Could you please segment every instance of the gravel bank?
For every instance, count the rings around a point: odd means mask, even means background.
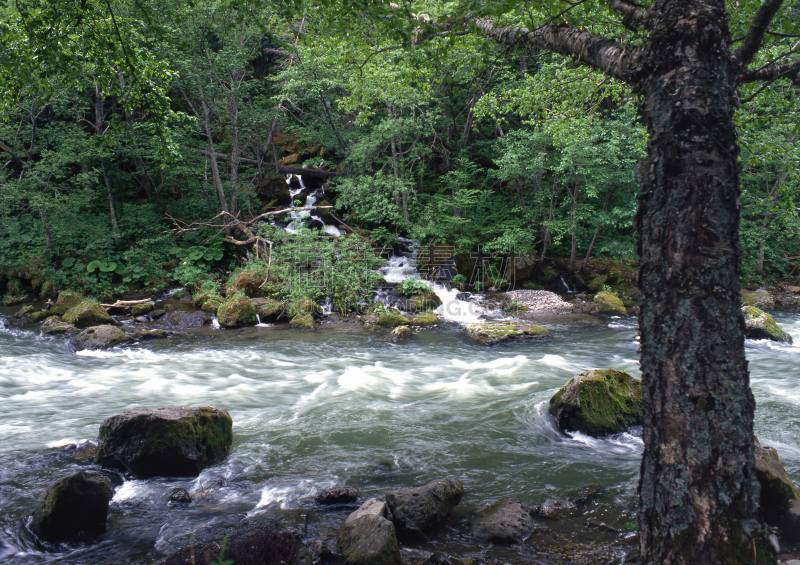
[[[506,293],[506,296],[510,302],[516,302],[521,303],[528,307],[530,312],[547,313],[572,313],[576,311],[574,305],[565,301],[558,295],[552,292],[540,290],[515,290]]]

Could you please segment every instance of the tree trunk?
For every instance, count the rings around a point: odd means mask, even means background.
[[[107,191],[107,200],[108,198],[112,226],[114,234],[115,243],[118,244],[121,237],[121,234],[118,221],[116,208],[113,196],[112,184],[107,169],[108,169],[106,161],[103,158],[102,163],[102,174],[104,178]]]
[[[239,101],[237,93],[232,91],[229,108],[229,112],[231,121],[231,134],[232,138],[230,164],[231,176],[230,191],[229,189],[230,199],[230,212],[235,216],[238,210],[238,200],[237,198],[240,151],[239,144],[239,126],[238,122],[239,114]]]
[[[204,92],[200,88],[200,96],[201,106],[203,113],[202,117],[204,129],[209,147],[209,155],[212,167],[212,176],[219,201],[221,211],[229,212],[223,186],[221,181],[216,153],[214,146],[211,130],[211,112],[206,102]]]
[[[640,234],[640,285],[642,299],[639,317],[644,411],[644,449],[640,480],[639,532],[642,561],[647,564],[744,564],[753,560],[752,543],[747,534],[757,507],[759,487],[754,475],[753,430],[754,399],[750,390],[743,343],[743,320],[740,308],[738,268],[740,260],[737,143],[732,117],[738,102],[735,86],[737,70],[728,49],[730,41],[724,0],[711,0],[701,3],[688,0],[657,0],[652,8],[656,14],[636,89],[642,97],[639,113],[649,128],[648,158],[637,166],[637,177],[642,187],[637,222]]]
[[[571,213],[570,217],[571,227],[571,244],[569,268],[570,273],[574,273],[575,271],[576,245],[577,245],[576,238],[577,221],[576,218],[577,196],[579,181],[579,177],[576,173],[572,193],[570,194],[568,188],[567,191],[571,198]]]

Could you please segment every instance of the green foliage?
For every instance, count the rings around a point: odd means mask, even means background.
[[[172,273],[172,278],[182,286],[187,287],[207,278],[207,274],[215,264],[219,264],[225,255],[221,242],[209,246],[197,245],[185,248],[175,246],[170,249],[170,254],[175,257],[178,264]]]
[[[402,281],[398,286],[398,290],[405,296],[411,296],[419,294],[431,294],[432,292],[431,286],[427,283],[416,277],[412,277]]]

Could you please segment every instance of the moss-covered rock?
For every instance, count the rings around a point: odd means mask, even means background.
[[[41,310],[33,312],[28,315],[28,319],[32,322],[40,322],[46,319],[51,316],[50,312],[46,310]]]
[[[190,293],[185,289],[180,289],[173,293],[172,292],[171,298],[175,300],[181,300],[190,297]]]
[[[780,328],[774,320],[771,315],[754,306],[746,306],[742,308],[745,321],[745,337],[748,339],[764,339],[792,344],[792,340],[791,336]]]
[[[58,335],[77,332],[78,330],[71,324],[65,322],[58,316],[51,316],[45,319],[40,329],[41,332],[48,335]]]
[[[79,328],[83,328],[105,324],[110,324],[114,322],[109,314],[101,307],[99,303],[87,300],[82,302],[66,311],[62,316],[64,321],[73,325]]]
[[[769,292],[763,289],[759,289],[755,291],[746,294],[741,297],[742,306],[754,306],[760,309],[766,309],[771,310],[775,308],[775,299]]]
[[[599,292],[594,296],[592,307],[589,313],[598,314],[606,314],[627,316],[627,313],[625,307],[621,299],[613,293],[605,292]]]
[[[113,496],[113,487],[109,478],[99,472],[89,471],[81,471],[62,478],[50,485],[46,490],[32,517],[30,528],[39,538],[53,542],[82,541],[103,533],[106,528],[107,514],[109,503]]]
[[[211,313],[217,313],[219,309],[224,303],[225,299],[219,295],[211,294],[206,297],[199,307],[203,311]]]
[[[45,280],[42,284],[40,295],[42,299],[52,299],[57,297],[58,293],[55,283],[49,280]]]
[[[412,319],[411,324],[417,326],[426,326],[438,324],[439,320],[436,314],[431,311],[423,312],[418,314]]]
[[[547,330],[541,326],[535,324],[524,322],[512,322],[496,322],[476,323],[465,326],[465,331],[468,336],[474,340],[484,345],[491,345],[512,340],[527,340],[531,339],[540,340],[553,338],[552,334]]]
[[[135,305],[132,307],[131,312],[132,316],[136,317],[144,315],[154,310],[156,305],[151,301],[149,301],[144,303]]]
[[[229,296],[236,292],[243,291],[249,297],[257,297],[265,295],[264,285],[266,281],[266,272],[259,269],[244,269],[233,276],[227,287],[226,292]]]
[[[29,319],[32,314],[36,311],[34,310],[33,306],[29,305],[24,305],[19,311],[15,313],[14,317],[18,319]]]
[[[285,306],[281,301],[269,300],[264,302],[258,302],[254,301],[256,311],[262,323],[273,323],[278,321],[285,316]]]
[[[404,325],[395,328],[386,336],[385,340],[390,343],[398,343],[404,340],[413,335],[413,332],[408,326]]]
[[[89,350],[106,349],[132,341],[132,337],[115,326],[111,325],[101,325],[87,328],[82,331],[71,339],[71,345],[76,351],[85,350]]]
[[[594,292],[598,292],[602,290],[603,286],[606,285],[608,279],[608,275],[600,275],[593,278],[589,281],[587,285],[590,290]]]
[[[291,318],[289,325],[301,329],[314,329],[315,327],[314,319],[312,315],[307,313],[300,313]]]
[[[406,310],[414,312],[421,312],[434,309],[438,307],[442,303],[440,298],[434,294],[426,293],[428,294],[416,294],[405,300]]]
[[[305,300],[291,304],[289,311],[291,317],[295,317],[302,314],[309,314],[316,318],[320,317],[323,311],[321,306],[312,300]]]
[[[756,475],[761,486],[760,501],[760,509],[765,520],[773,526],[778,524],[783,516],[789,508],[791,501],[800,499],[800,491],[794,483],[781,463],[777,452],[774,448],[762,446],[756,437],[755,447]]]
[[[230,298],[218,309],[217,315],[220,325],[226,328],[233,328],[251,326],[255,325],[257,322],[255,314],[255,309],[251,300],[245,296],[238,295]]]
[[[84,298],[79,294],[73,291],[68,290],[59,292],[56,302],[51,310],[52,314],[59,316],[63,316],[66,312],[66,311],[84,301]]]
[[[111,417],[103,421],[100,427],[96,462],[103,466],[132,472],[142,479],[157,476],[196,476],[206,467],[222,460],[229,452],[232,441],[232,418],[227,411],[210,406],[195,407],[174,407],[154,409],[132,409]]]
[[[384,311],[377,316],[376,324],[382,327],[396,327],[402,325],[406,325],[410,324],[410,320],[398,312],[394,311]]]
[[[622,432],[633,426],[642,424],[642,402],[641,381],[634,379],[627,373],[611,369],[590,371],[575,376],[550,399],[549,413],[555,417],[558,427],[565,431],[577,431],[596,437]]]
[[[167,338],[169,334],[166,330],[162,329],[151,329],[149,330],[144,330],[141,334],[137,335],[137,338],[144,340],[160,339]]]

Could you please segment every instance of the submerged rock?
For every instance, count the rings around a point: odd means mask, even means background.
[[[423,326],[434,325],[439,323],[439,319],[435,313],[431,311],[423,312],[418,314],[412,319],[411,324],[417,326]]]
[[[763,339],[792,344],[792,340],[791,336],[782,330],[773,319],[771,315],[754,306],[744,306],[742,309],[745,321],[745,338],[754,340]]]
[[[387,342],[396,344],[404,340],[413,335],[413,331],[407,326],[398,326],[391,331],[386,337],[385,339]]]
[[[196,476],[206,467],[221,460],[228,454],[232,441],[232,419],[228,412],[211,406],[193,407],[177,407],[150,409],[133,409],[108,418],[101,424],[96,462],[103,466],[132,472],[141,479],[157,476]]]
[[[387,505],[374,498],[368,500],[357,510],[348,517],[338,533],[337,542],[339,551],[345,558],[345,563],[356,565],[400,565],[401,559],[394,525],[387,517]]]
[[[483,509],[472,521],[469,533],[479,540],[496,544],[505,545],[520,543],[526,539],[534,529],[535,524],[531,514],[531,507],[516,501],[503,501]]]
[[[245,296],[233,296],[226,301],[218,310],[217,315],[220,325],[226,328],[236,328],[256,325],[257,322],[255,314],[255,309],[251,300]]]
[[[589,312],[593,314],[605,314],[626,316],[627,312],[621,299],[615,294],[608,292],[600,292],[595,295],[591,308]]]
[[[105,324],[113,324],[113,320],[109,314],[101,307],[99,303],[90,301],[84,301],[66,311],[63,316],[63,320],[79,328],[83,328]]]
[[[377,316],[377,325],[384,327],[396,327],[402,325],[407,325],[411,322],[407,318],[398,312],[394,311],[385,311]]]
[[[745,294],[741,298],[742,306],[753,306],[762,309],[767,309],[771,310],[775,308],[775,299],[769,292],[764,289],[759,289],[753,292]]]
[[[187,504],[193,502],[190,494],[185,488],[179,487],[174,487],[170,492],[169,497],[169,501],[174,503]]]
[[[800,500],[800,491],[794,483],[781,463],[777,452],[774,448],[762,446],[756,437],[755,446],[756,475],[761,486],[760,507],[764,519],[771,525],[777,525],[790,506],[792,500]]]
[[[559,428],[565,431],[577,431],[596,437],[622,432],[633,426],[642,424],[642,404],[641,381],[634,379],[625,372],[608,369],[590,371],[575,376],[550,399],[549,413],[555,417]]]
[[[70,343],[74,350],[87,350],[108,349],[132,341],[132,337],[115,326],[111,325],[102,325],[85,329],[71,339]]]
[[[57,299],[51,310],[53,315],[62,316],[71,308],[81,303],[84,299],[80,294],[68,290],[66,291],[61,291],[58,295]]]
[[[81,471],[62,478],[50,485],[46,490],[32,518],[30,529],[41,539],[52,542],[79,541],[90,539],[105,531],[109,503],[113,496],[113,488],[110,479],[101,473],[89,471]]]
[[[399,531],[419,535],[425,535],[433,528],[439,525],[447,515],[460,501],[465,491],[463,485],[458,479],[451,477],[435,480],[425,486],[391,491],[386,495],[386,502],[393,522]]]
[[[533,508],[532,513],[543,517],[552,519],[557,518],[562,514],[567,511],[573,510],[577,507],[575,503],[569,500],[555,499],[546,499],[542,504]]]
[[[541,326],[534,324],[523,322],[487,322],[470,324],[465,327],[465,331],[468,336],[478,342],[484,345],[493,345],[502,342],[512,340],[535,339],[539,340],[553,338],[552,334],[547,330]]]
[[[230,560],[237,565],[312,565],[311,555],[301,544],[296,533],[280,529],[279,525],[267,519],[259,517],[246,520],[237,527],[220,532],[208,541],[196,543],[192,546],[184,548],[168,556],[160,565],[212,565]],[[227,542],[227,548],[220,559],[223,542]]]

